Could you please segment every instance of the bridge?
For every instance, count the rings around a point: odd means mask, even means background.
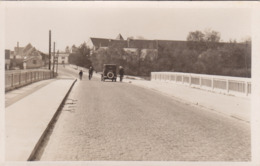
[[[6,153],[5,157],[7,161],[56,161],[101,160],[112,161],[116,160],[125,161],[220,161],[250,161],[251,153],[250,118],[251,88],[251,79],[216,76],[171,72],[152,72],[150,81],[131,76],[125,76],[123,83],[101,82],[99,73],[94,73],[92,80],[88,80],[87,74],[88,70],[84,68],[69,65],[64,67],[60,65],[58,76],[54,77],[53,73],[49,71],[34,71],[10,73],[6,73],[6,119]],[[83,80],[77,80],[79,70],[83,70]]]
[[[151,73],[152,77],[152,81],[163,81],[168,82],[179,83],[193,87],[205,90],[208,90],[212,92],[222,93],[225,94],[239,96],[250,96],[251,92],[251,78],[232,77],[222,76],[213,75],[197,74],[188,73],[172,72],[153,72]]]

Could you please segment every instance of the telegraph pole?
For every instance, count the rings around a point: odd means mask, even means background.
[[[54,41],[53,50],[53,71],[54,73],[55,61],[55,43]]]
[[[51,70],[51,30],[49,30],[49,70]]]
[[[56,70],[56,74],[58,71],[58,61],[59,53],[59,49],[57,52],[57,57]]]

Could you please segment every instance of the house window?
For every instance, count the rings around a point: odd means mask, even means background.
[[[62,59],[65,59],[65,57],[62,57]]]
[[[33,60],[33,64],[37,64],[37,61],[35,60]]]

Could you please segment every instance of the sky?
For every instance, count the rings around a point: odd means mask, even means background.
[[[196,5],[196,7],[187,7],[179,5],[175,6],[174,2],[162,3],[157,2],[153,5],[145,5],[144,1],[142,5],[132,6],[131,3],[124,5],[102,5],[94,3],[90,4],[86,2],[73,2],[73,4],[60,5],[60,3],[48,3],[40,4],[24,3],[21,5],[6,5],[5,12],[5,48],[13,50],[17,43],[22,47],[30,43],[39,50],[47,53],[49,44],[49,30],[52,30],[52,42],[55,41],[56,45],[56,50],[64,51],[66,46],[72,46],[74,43],[77,47],[84,42],[88,42],[90,37],[106,38],[110,38],[114,39],[120,33],[126,39],[131,36],[141,36],[146,39],[173,40],[186,40],[187,36],[190,32],[198,30],[203,31],[207,29],[211,29],[220,32],[222,41],[227,42],[231,39],[235,39],[238,41],[251,36],[251,11],[247,8],[236,8],[232,7],[220,8],[215,7],[207,8],[202,5]]]

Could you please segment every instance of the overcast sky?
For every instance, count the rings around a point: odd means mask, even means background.
[[[85,2],[79,2],[78,5],[67,5],[63,6],[55,5],[46,5],[46,3],[39,5],[27,5],[24,1],[23,5],[7,5],[5,12],[5,48],[13,50],[18,40],[21,47],[30,43],[38,49],[44,52],[48,52],[48,36],[49,30],[52,30],[52,41],[56,41],[56,48],[63,51],[66,46],[79,45],[85,41],[87,42],[90,37],[109,38],[115,38],[120,32],[125,39],[131,36],[141,36],[147,39],[178,40],[185,40],[189,32],[199,30],[203,31],[208,28],[220,32],[222,41],[229,41],[229,39],[235,39],[239,41],[244,38],[251,36],[251,14],[249,9],[243,8],[197,8],[181,8],[169,7],[170,1],[164,5],[161,2],[159,8],[158,5],[148,6],[143,5],[138,7],[131,7],[131,4],[121,7],[110,5],[112,6],[89,5]]]

